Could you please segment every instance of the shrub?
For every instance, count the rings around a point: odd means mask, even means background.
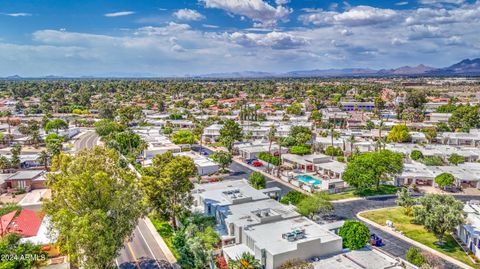
[[[280,163],[280,158],[271,154],[272,153],[266,152],[260,152],[258,156],[259,159],[272,164],[276,166],[278,166]]]
[[[410,155],[410,158],[413,160],[419,160],[423,158],[424,157],[422,152],[418,150],[413,150]]]
[[[281,198],[280,202],[284,204],[288,204],[290,203],[294,205],[296,205],[301,201],[307,197],[307,195],[298,191],[292,190],[294,191],[289,191],[286,195]]]
[[[250,175],[249,179],[250,185],[256,189],[262,189],[266,187],[266,181],[265,177],[262,173],[258,172],[254,172]]]
[[[465,162],[465,158],[464,157],[459,155],[455,153],[453,153],[448,159],[449,162],[454,165],[457,165]]]
[[[342,226],[339,231],[339,236],[341,236],[343,240],[344,247],[351,249],[349,250],[354,250],[359,249],[365,247],[370,238],[370,231],[366,225],[358,221],[351,220],[347,220]]]
[[[308,145],[303,144],[305,145],[292,146],[290,149],[290,153],[293,154],[302,155],[306,155],[311,153],[311,147]]]
[[[436,156],[428,156],[424,158],[423,157],[422,161],[425,165],[430,166],[442,166],[444,164],[442,159],[440,157]]]
[[[325,150],[325,155],[332,156],[339,156],[343,155],[343,153],[340,147],[338,147],[328,146]]]
[[[417,266],[422,266],[426,261],[420,250],[421,249],[419,249],[415,247],[410,247],[407,252],[406,255],[406,260]]]

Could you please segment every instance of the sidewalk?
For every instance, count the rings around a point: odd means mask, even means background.
[[[171,251],[168,247],[163,239],[159,234],[151,221],[148,217],[145,217],[144,220],[147,227],[150,231],[152,235],[164,254],[165,254],[167,261],[175,268],[180,269],[180,267],[177,263],[177,261],[175,257]]]
[[[462,268],[469,269],[474,269],[474,268],[438,251],[433,249],[418,242],[409,238],[382,225],[380,225],[372,221],[361,216],[359,215],[362,213],[370,211],[374,211],[372,210],[365,210],[367,211],[362,211],[357,213],[356,217],[362,221],[383,231],[403,240],[419,248],[432,253],[453,264]]]

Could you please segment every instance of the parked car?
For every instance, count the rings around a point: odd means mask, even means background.
[[[246,163],[250,165],[252,165],[253,162],[258,161],[257,159],[246,159],[245,162]]]
[[[252,165],[255,167],[259,167],[263,166],[262,162],[261,162],[257,160],[257,161],[252,162]]]
[[[369,243],[373,246],[382,246],[383,244],[383,243],[382,239],[375,234],[371,234],[371,237]]]

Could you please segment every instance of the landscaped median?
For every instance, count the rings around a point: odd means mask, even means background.
[[[358,215],[359,218],[392,234],[398,237],[405,237],[419,243],[417,246],[427,250],[433,250],[450,257],[464,264],[463,268],[480,268],[480,264],[474,264],[450,234],[446,234],[444,238],[444,244],[441,246],[435,243],[439,240],[433,233],[427,231],[422,225],[414,224],[412,223],[413,217],[405,214],[403,208],[399,207],[392,207],[375,210],[360,212]],[[388,220],[392,221],[396,231],[393,231],[392,228],[386,226],[387,219]]]
[[[391,185],[380,185],[378,189],[374,187],[368,189],[360,190],[352,190],[328,195],[327,198],[331,201],[335,201],[347,199],[358,198],[381,195],[392,195],[396,193],[398,189],[398,187]]]

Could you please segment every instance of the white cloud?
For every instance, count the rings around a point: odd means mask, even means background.
[[[275,0],[275,3],[278,5],[284,5],[289,3],[291,1],[289,0]]]
[[[397,18],[398,14],[395,10],[377,8],[369,6],[356,6],[342,13],[331,11],[320,11],[304,14],[299,17],[299,20],[306,24],[322,25],[337,24],[349,26],[357,26],[370,25],[388,22]]]
[[[256,23],[254,25],[258,27],[270,27],[276,25],[278,21],[286,20],[288,16],[293,10],[285,7],[281,5],[274,7],[268,3],[262,0],[199,0],[208,8],[215,8],[222,9],[229,13],[233,14],[248,17]]]
[[[128,16],[136,13],[132,11],[121,11],[119,12],[107,13],[103,15],[106,17],[115,17]]]
[[[247,33],[235,32],[230,35],[230,39],[235,43],[248,47],[253,47],[257,46],[264,47],[269,47],[273,49],[292,49],[302,47],[308,43],[306,39],[299,37],[294,36],[288,33],[278,32],[272,32],[265,34]]]
[[[33,15],[30,13],[26,13],[20,12],[18,13],[1,13],[4,15],[12,17],[25,17]]]
[[[465,0],[419,0],[420,3],[426,5],[431,5],[448,4],[455,4],[457,5],[465,3]]]
[[[201,20],[205,18],[202,14],[195,10],[189,9],[181,9],[173,13],[173,16],[180,20],[191,21],[197,21]]]
[[[401,1],[403,2],[399,2],[395,3],[395,5],[400,6],[408,5],[410,3],[406,1]]]

